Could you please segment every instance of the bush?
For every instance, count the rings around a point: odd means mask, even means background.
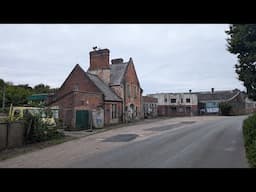
[[[232,107],[230,104],[226,103],[220,103],[221,116],[222,115],[230,115],[230,114]]]
[[[64,134],[58,131],[58,130],[56,126],[49,126],[41,120],[41,114],[38,114],[33,116],[29,114],[26,114],[25,119],[27,129],[26,134],[26,138],[25,136],[26,143],[32,143],[45,141],[53,139],[57,139],[65,136],[64,135]]]
[[[1,108],[0,109],[0,113],[8,113],[9,108],[3,108],[5,109]]]
[[[243,132],[245,145],[246,155],[248,160],[251,167],[256,168],[256,112],[255,114],[249,117],[245,120],[244,119],[243,128]]]

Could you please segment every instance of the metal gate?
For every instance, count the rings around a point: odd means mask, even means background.
[[[89,111],[87,110],[76,110],[76,128],[79,129],[89,129]]]

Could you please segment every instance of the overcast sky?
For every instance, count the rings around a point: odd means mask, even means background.
[[[0,24],[0,78],[18,84],[28,84],[31,86],[41,83],[47,84],[54,88],[60,86],[76,64],[80,64],[83,69],[87,70],[89,66],[89,51],[91,51],[93,46],[110,49],[110,59],[122,57],[126,62],[132,56],[140,82],[145,94],[160,92],[187,92],[190,88],[193,91],[208,91],[213,87],[217,90],[224,90],[237,88],[244,91],[243,83],[238,81],[234,68],[237,61],[236,56],[229,53],[226,49],[226,40],[227,36],[224,31],[228,29],[229,24],[127,24],[27,24]]]

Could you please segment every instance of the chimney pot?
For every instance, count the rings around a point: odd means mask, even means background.
[[[111,62],[113,64],[118,64],[123,63],[123,59],[121,58],[115,58],[117,59],[112,59]]]

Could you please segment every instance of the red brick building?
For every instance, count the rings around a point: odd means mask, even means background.
[[[86,72],[77,64],[57,92],[49,100],[49,105],[58,107],[60,110],[60,119],[62,119],[65,125],[71,128],[76,128],[79,114],[76,111],[83,110],[91,111],[99,109],[103,109],[104,113],[104,125],[121,122],[125,120],[131,120],[140,118],[141,114],[141,96],[142,92],[132,59],[130,58],[128,62],[123,62],[123,59],[113,59],[111,65],[109,62],[109,49],[102,49],[100,50],[95,50],[90,52],[90,65],[88,71]]]

